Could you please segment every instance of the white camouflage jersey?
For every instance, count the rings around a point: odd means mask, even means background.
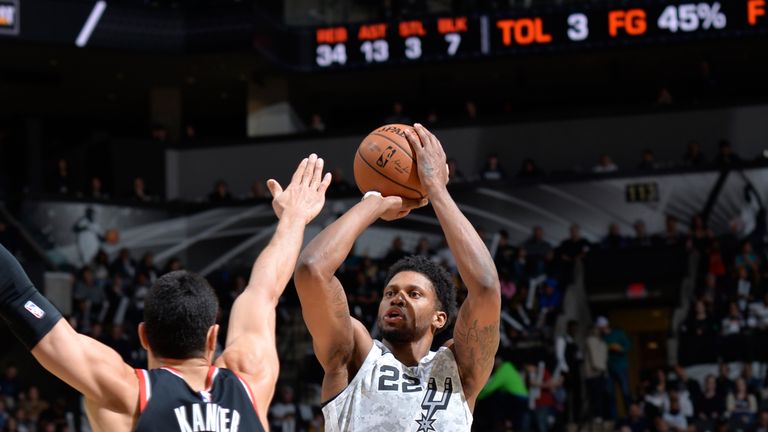
[[[357,374],[343,391],[323,407],[326,432],[387,431],[408,432],[446,432],[471,431],[472,415],[462,389],[457,363],[450,348],[442,347],[436,352],[431,352],[421,360],[417,366],[409,367],[403,364],[378,340],[374,340],[374,344]]]

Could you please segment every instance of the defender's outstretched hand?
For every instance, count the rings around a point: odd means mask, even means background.
[[[270,178],[267,183],[268,188],[273,198],[272,204],[277,217],[281,219],[284,214],[289,214],[303,218],[306,224],[316,217],[322,209],[325,201],[325,193],[331,181],[331,173],[322,174],[324,163],[323,159],[313,153],[307,158],[303,159],[294,173],[290,183],[284,190],[276,180]]]
[[[427,191],[428,196],[437,189],[444,189],[449,180],[446,155],[439,140],[428,130],[423,125],[416,123],[413,128],[413,132],[406,129],[406,136],[414,150],[418,167],[419,178],[422,185]]]

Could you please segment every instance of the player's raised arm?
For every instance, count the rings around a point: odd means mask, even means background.
[[[420,180],[428,195],[445,235],[449,247],[455,257],[460,275],[468,290],[468,295],[460,309],[454,329],[453,350],[460,370],[463,387],[470,406],[474,405],[475,398],[486,382],[492,370],[499,339],[500,305],[500,285],[495,265],[486,246],[469,221],[462,213],[448,192],[446,186],[448,175],[445,154],[438,139],[423,126],[416,124],[413,132],[405,131],[415,151]]]
[[[348,383],[350,365],[360,364],[372,346],[372,339],[361,323],[351,318],[344,289],[334,274],[351,250],[355,241],[367,227],[379,219],[391,220],[403,217],[413,208],[421,204],[408,200],[404,203],[400,197],[382,197],[376,193],[366,197],[320,233],[308,244],[302,253],[295,273],[294,280],[302,307],[302,314],[312,336],[315,353],[325,372],[323,387],[323,400],[338,394]]]
[[[115,412],[132,416],[138,400],[138,382],[132,368],[126,364],[115,351],[91,338],[77,333],[62,317],[56,308],[35,288],[18,262],[5,248],[0,245],[0,315],[23,344],[27,347],[42,366],[84,395],[90,402]]]
[[[325,201],[325,193],[331,181],[330,173],[323,175],[323,161],[313,154],[301,162],[285,190],[274,180],[269,180],[268,185],[273,197],[273,207],[279,219],[275,233],[269,243],[254,263],[248,285],[244,291],[235,301],[232,307],[225,350],[217,363],[241,374],[253,390],[259,412],[265,415],[274,391],[279,371],[279,365],[275,341],[276,306],[293,272],[302,244],[305,227],[321,210]]]

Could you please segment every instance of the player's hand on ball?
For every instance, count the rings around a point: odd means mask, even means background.
[[[367,199],[376,199],[381,201],[381,211],[380,218],[386,221],[390,221],[402,218],[408,215],[413,209],[425,206],[429,201],[426,199],[418,200],[408,199],[397,196],[390,196],[384,197],[377,194],[377,195],[366,198]]]
[[[289,185],[283,190],[280,184],[275,179],[269,179],[267,183],[268,188],[273,198],[272,205],[276,215],[279,219],[288,214],[301,218],[306,224],[316,217],[322,209],[325,201],[325,193],[331,181],[331,173],[322,174],[324,163],[323,158],[318,158],[316,154],[311,154],[308,158],[304,158],[294,173]]]
[[[413,128],[415,133],[407,130],[406,135],[415,153],[419,177],[421,183],[427,191],[427,193],[436,188],[445,187],[449,178],[448,173],[447,158],[440,142],[436,137],[421,124],[416,123]]]

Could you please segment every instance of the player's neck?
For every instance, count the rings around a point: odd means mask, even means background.
[[[393,354],[396,359],[407,366],[414,366],[418,365],[419,361],[429,353],[432,341],[431,338],[423,338],[415,341],[405,342],[393,342],[383,339],[382,342]]]
[[[175,359],[154,358],[149,358],[148,365],[150,369],[163,368],[167,368],[179,374],[188,384],[193,390],[197,391],[205,389],[206,385],[206,381],[211,364],[212,363],[205,358]]]

